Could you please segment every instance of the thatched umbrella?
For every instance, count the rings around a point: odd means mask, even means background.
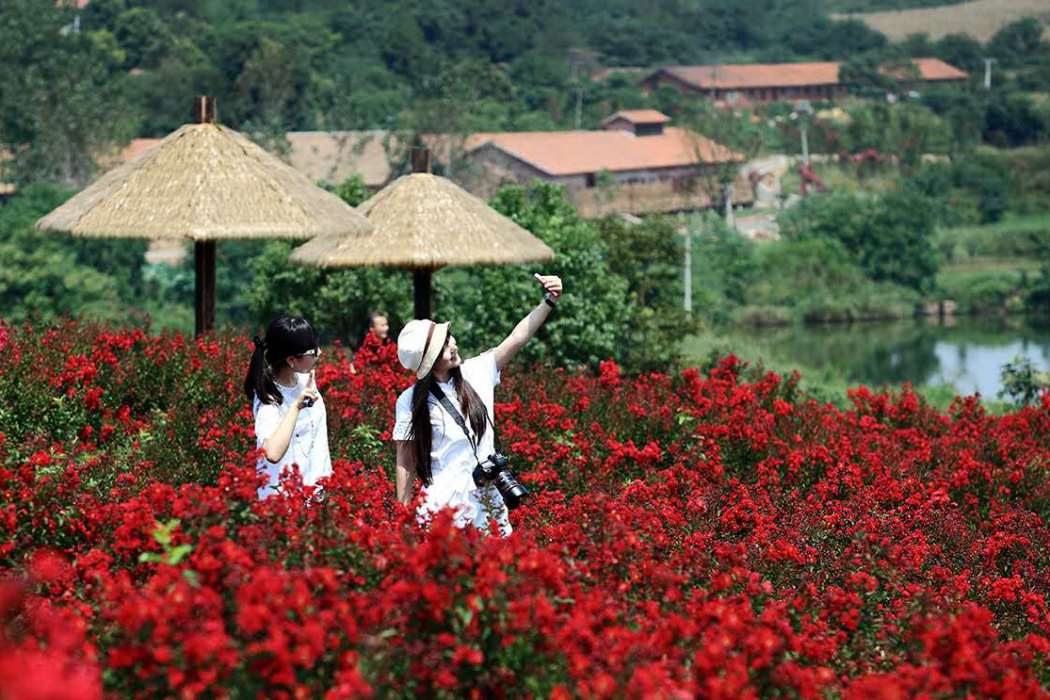
[[[352,237],[367,233],[372,228],[366,219],[338,197],[314,185],[307,178],[242,135],[215,123],[214,98],[198,98],[195,107],[196,123],[184,125],[164,139],[159,145],[111,171],[36,223],[38,229],[65,232],[75,236],[162,239],[186,239],[194,241],[196,269],[196,331],[198,335],[213,329],[215,302],[215,241],[256,238],[305,239],[324,234]]]
[[[494,265],[549,261],[555,257],[552,249],[512,220],[489,207],[485,202],[445,178],[429,174],[429,154],[424,148],[413,152],[413,173],[399,178],[356,208],[374,225],[372,234],[355,238],[339,235],[317,237],[297,248],[290,257],[293,262],[323,268],[354,267],[392,267],[413,270],[415,313],[416,318],[429,318],[431,311],[431,279],[433,271],[446,266]]]

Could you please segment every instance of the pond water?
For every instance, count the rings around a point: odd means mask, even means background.
[[[820,370],[831,369],[846,377],[850,383],[877,386],[910,382],[915,385],[952,385],[962,396],[977,393],[987,399],[996,399],[1001,388],[1002,366],[1018,357],[1027,357],[1041,371],[1050,367],[1050,321],[1015,318],[966,317],[944,320],[930,319],[844,325],[831,325],[745,330],[736,333],[737,338],[765,350],[782,361]]]

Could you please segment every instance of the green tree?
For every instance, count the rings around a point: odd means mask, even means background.
[[[985,155],[968,155],[953,162],[951,170],[952,183],[955,187],[971,193],[977,200],[977,206],[982,223],[992,223],[1002,218],[1010,207],[1010,174],[1004,162]]]
[[[554,262],[542,265],[512,266],[441,271],[435,276],[437,308],[441,317],[453,320],[454,334],[467,351],[479,351],[497,344],[540,298],[532,273],[540,270],[562,276],[566,285],[566,294],[560,301],[556,312],[538,335],[521,353],[522,362],[548,361],[558,366],[593,365],[610,357],[624,362],[632,323],[637,319],[638,310],[629,303],[628,282],[609,268],[609,251],[596,226],[580,218],[559,187],[537,182],[528,187],[516,186],[503,187],[492,201],[494,208],[513,219],[553,248],[557,255]]]
[[[62,188],[44,185],[30,185],[0,209],[0,304],[3,318],[18,321],[29,319],[49,321],[65,315],[128,321],[128,303],[139,291],[141,279],[139,271],[145,244],[139,241],[107,240],[90,240],[76,241],[61,235],[40,233],[33,228],[36,220],[68,198],[72,193]]]
[[[88,34],[71,30],[72,13],[49,4],[31,0],[8,0],[0,4],[0,63],[13,68],[0,83],[0,145],[14,153],[14,169],[17,179],[23,183],[38,179],[49,180],[73,186],[84,186],[96,169],[95,157],[128,138],[135,119],[127,114],[119,88],[123,82],[116,77],[113,56],[101,48]]]
[[[337,185],[333,186],[324,185],[324,188],[335,193],[348,204],[355,207],[370,197],[372,193],[366,185],[362,177],[358,174],[353,174],[342,182]]]
[[[127,68],[154,68],[159,64],[173,47],[175,40],[170,31],[168,25],[155,10],[150,8],[134,7],[121,13],[116,18],[114,24],[114,34],[121,48],[126,54],[124,65]]]
[[[1004,95],[1000,93],[988,103],[985,115],[984,134],[985,140],[994,145],[1016,147],[1045,140],[1048,134],[1048,125],[1043,115],[1037,110],[1033,101],[1028,95],[1021,93],[1012,93]]]
[[[872,280],[890,282],[921,291],[932,288],[938,267],[937,255],[933,244],[934,220],[929,203],[926,198],[912,191],[903,190],[875,196],[838,191],[805,199],[799,206],[785,212],[780,218],[781,232],[787,238],[826,238],[837,240]]]
[[[255,325],[263,326],[275,317],[284,314],[295,314],[304,316],[321,329],[326,339],[356,342],[362,337],[368,313],[375,308],[386,309],[394,322],[411,318],[411,276],[408,272],[371,269],[327,270],[291,264],[288,258],[295,245],[291,242],[277,241],[267,243],[260,254],[248,260],[248,269],[251,274],[251,281],[245,293],[245,299]]]
[[[987,46],[988,52],[1008,67],[1013,67],[1025,63],[1027,59],[1038,52],[1042,46],[1042,26],[1036,18],[1028,17],[1013,22],[1000,29],[989,41]]]
[[[934,56],[958,68],[971,72],[983,70],[985,52],[979,41],[967,34],[959,33],[953,33],[943,37],[934,44]]]
[[[984,107],[980,100],[971,92],[960,90],[955,87],[933,87],[922,92],[922,103],[951,125],[951,150],[956,153],[980,142],[984,125]]]
[[[610,271],[626,280],[631,303],[637,316],[628,329],[629,337],[623,352],[624,364],[634,369],[664,369],[677,358],[679,341],[695,325],[683,308],[684,226],[673,218],[655,216],[631,225],[616,217],[609,217],[598,222],[599,231],[608,248],[608,263]]]

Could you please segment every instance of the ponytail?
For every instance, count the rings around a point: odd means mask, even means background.
[[[244,384],[244,392],[250,405],[257,398],[261,403],[280,405],[283,399],[275,379],[275,369],[283,366],[289,357],[300,355],[317,349],[319,345],[316,332],[306,319],[299,317],[282,316],[271,321],[264,337],[255,336],[254,341],[254,348]]]
[[[270,365],[267,360],[267,345],[265,339],[256,336],[253,341],[254,347],[244,385],[245,395],[250,405],[257,397],[262,404],[281,404],[282,397],[274,379]]]

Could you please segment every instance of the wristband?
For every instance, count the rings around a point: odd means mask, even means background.
[[[543,302],[553,309],[556,308],[556,302],[551,294],[548,291],[543,298]]]

